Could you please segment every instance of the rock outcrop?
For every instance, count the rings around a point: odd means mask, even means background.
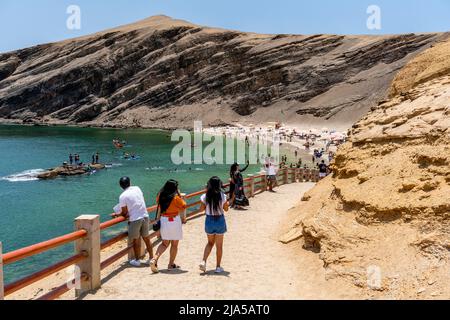
[[[368,298],[450,298],[450,55],[450,40],[438,44],[415,58],[397,75],[391,87],[391,98],[381,103],[351,129],[350,140],[340,148],[332,165],[333,175],[322,181],[308,194],[297,208],[298,219],[290,233],[295,235],[301,230],[304,248],[317,252],[322,260],[330,278],[336,277],[343,278],[364,289]]]
[[[67,41],[41,45],[0,55],[0,117],[5,121],[42,124],[51,123],[105,126],[166,127],[192,127],[192,120],[201,119],[207,124],[237,122],[259,122],[274,120],[307,124],[326,120],[347,128],[385,97],[395,73],[417,54],[445,35],[439,34],[410,34],[389,36],[289,35],[263,35],[203,27],[186,22],[158,16],[130,25]]]
[[[86,166],[65,165],[48,170],[38,174],[36,178],[43,180],[47,180],[54,179],[61,176],[62,177],[74,176],[87,174],[95,170],[100,170],[105,169],[106,166],[103,164],[90,164]]]

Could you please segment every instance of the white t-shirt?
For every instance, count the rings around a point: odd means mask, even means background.
[[[149,217],[146,206],[143,194],[140,188],[136,186],[131,186],[122,193],[119,198],[119,203],[121,208],[126,207],[128,208],[129,216],[129,221],[131,222],[140,220],[144,218],[148,218]]]
[[[227,200],[227,196],[226,195],[222,193],[222,198],[220,202],[219,209],[220,207],[218,214],[216,212],[216,215],[223,215],[224,213],[223,206]],[[202,203],[206,205],[206,211],[205,209],[206,215],[210,216],[214,214],[211,213],[210,206],[207,204],[206,199],[206,194],[203,194],[200,199]]]
[[[271,163],[270,163],[267,169],[267,175],[272,176],[276,175],[277,174],[277,170],[275,165]]]

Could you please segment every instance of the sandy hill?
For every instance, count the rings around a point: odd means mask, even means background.
[[[83,37],[56,43],[45,44],[0,55],[0,118],[4,121],[32,123],[53,123],[106,126],[179,127],[191,127],[193,119],[201,119],[211,126],[238,121],[252,123],[278,120],[293,124],[324,126],[324,122],[339,128],[348,128],[386,96],[389,85],[397,72],[418,53],[446,35],[440,34],[412,34],[385,36],[289,35],[264,35],[204,27],[163,16],[157,16],[139,22]]]
[[[415,58],[400,71],[391,86],[391,98],[381,103],[352,128],[350,141],[341,147],[333,165],[333,175],[322,181],[303,198],[303,202],[294,210],[297,218],[290,235],[302,234],[304,248],[318,253],[318,258],[322,259],[330,278],[341,278],[363,289],[366,298],[450,298],[450,40],[438,44]],[[381,286],[373,284],[374,269],[381,272]]]

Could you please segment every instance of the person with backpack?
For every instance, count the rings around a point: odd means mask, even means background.
[[[182,224],[186,224],[186,216],[181,217],[180,215],[186,210],[187,206],[186,202],[182,198],[178,186],[178,182],[174,180],[168,180],[157,196],[157,216],[156,221],[158,221],[160,226],[159,229],[162,241],[158,248],[154,257],[150,262],[150,266],[153,273],[157,273],[159,272],[157,264],[159,259],[164,252],[170,247],[170,256],[168,268],[170,271],[181,268],[175,262],[178,251],[179,241],[183,239]],[[159,228],[155,226],[154,230],[157,229]]]
[[[201,271],[206,272],[207,259],[215,245],[216,248],[216,266],[215,273],[223,273],[224,271],[221,264],[223,253],[223,246],[224,234],[228,231],[224,214],[229,210],[229,206],[227,202],[227,198],[223,190],[223,185],[221,180],[216,175],[208,181],[206,194],[201,197],[201,202],[202,202],[200,210],[206,212],[205,227],[205,233],[206,231],[208,241],[205,247],[203,259],[199,266]]]

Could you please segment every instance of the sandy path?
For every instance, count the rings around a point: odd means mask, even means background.
[[[214,251],[209,262],[207,274],[203,275],[198,269],[206,239],[203,229],[204,217],[189,222],[185,227],[185,238],[181,243],[177,261],[183,268],[178,272],[162,270],[159,274],[153,275],[148,267],[131,268],[122,260],[102,272],[103,286],[94,294],[87,295],[84,299],[289,299],[332,298],[336,296],[324,279],[324,273],[319,259],[312,253],[302,250],[299,244],[284,245],[277,241],[284,219],[287,215],[287,211],[296,204],[301,195],[312,187],[313,183],[283,185],[276,194],[264,193],[251,200],[251,207],[247,212],[231,211],[227,216],[228,232],[225,238],[223,263],[226,273],[222,275],[215,275],[212,271],[215,266],[215,256]],[[168,265],[168,251],[160,260],[161,269]],[[62,298],[73,298],[72,294]]]

